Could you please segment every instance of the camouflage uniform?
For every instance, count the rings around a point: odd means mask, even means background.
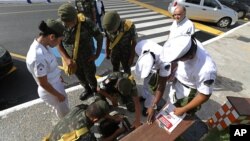
[[[125,73],[131,74],[130,66],[129,64],[129,60],[131,57],[134,58],[134,50],[136,42],[137,36],[136,28],[134,24],[133,23],[131,27],[127,32],[126,30],[124,34],[122,37],[119,41],[114,47],[111,51],[111,54],[110,56],[111,58],[111,62],[113,66],[113,71],[115,72],[120,71],[120,62],[122,65]],[[112,25],[107,25],[106,23],[111,24],[109,23],[110,21],[108,20],[115,20],[111,18],[110,19],[108,18],[107,17],[109,13],[106,13],[104,17],[103,26],[108,42],[114,42],[114,41],[120,32],[124,32],[124,26],[125,20],[120,20],[120,18],[116,19],[119,21],[111,21],[114,22],[119,22],[118,29],[114,31],[116,32],[111,33],[107,27]],[[108,49],[109,45],[106,48],[107,52],[109,52],[111,50]],[[111,10],[110,14],[112,12]]]
[[[77,68],[76,75],[80,81],[85,88],[87,84],[89,84],[91,88],[96,88],[97,84],[97,81],[95,77],[96,72],[96,68],[95,63],[94,61],[89,62],[87,61],[90,56],[94,54],[95,48],[93,48],[92,39],[93,35],[97,40],[97,41],[102,42],[102,36],[97,26],[91,21],[87,18],[86,17],[86,21],[82,23],[81,27],[80,40],[77,58],[76,62],[77,64]],[[75,28],[66,30],[65,33],[65,37],[62,44],[69,56],[70,56],[72,59],[74,42],[75,42],[76,26]]]
[[[79,13],[83,13],[84,15],[85,16],[89,18],[93,21],[97,20],[96,19],[96,13],[94,0],[75,0],[75,4]]]
[[[49,141],[58,141],[62,136],[75,130],[77,130],[83,128],[87,128],[88,132],[84,134],[80,136],[80,138],[76,141],[95,141],[96,139],[95,135],[94,137],[95,132],[91,132],[91,128],[94,124],[94,121],[89,120],[92,118],[86,116],[86,110],[88,110],[88,105],[81,104],[73,108],[63,119],[59,121],[53,129],[49,137]],[[105,115],[101,115],[99,116],[104,117],[109,112],[109,108],[107,102],[102,100],[98,100],[93,103],[90,105],[94,104],[92,107],[94,106],[98,112],[100,112]],[[99,119],[97,120],[103,120],[101,119],[103,118]]]
[[[59,140],[62,136],[63,134],[71,132],[71,131],[86,127],[89,129],[93,124],[86,116],[85,111],[87,107],[86,105],[81,105],[77,106],[61,120],[58,122],[52,131],[49,138],[49,141],[55,141]],[[93,135],[89,132],[80,137],[79,141],[81,140],[88,141],[94,141],[95,139]]]
[[[132,98],[138,96],[136,84],[135,80],[129,78],[129,76],[127,73],[119,72],[112,72],[108,77],[108,78],[101,82],[100,83],[99,87],[110,95],[118,97],[121,103],[126,104],[128,111],[133,112],[135,111],[135,105]]]

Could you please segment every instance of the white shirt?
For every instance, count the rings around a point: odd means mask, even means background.
[[[38,77],[42,77],[47,75],[48,82],[51,84],[55,83],[59,81],[60,81],[61,71],[59,70],[57,61],[55,56],[45,47],[39,43],[35,40],[34,40],[30,47],[30,48],[27,54],[26,63],[28,69],[34,78],[37,84],[39,85],[37,78]]]
[[[193,22],[191,21],[186,17],[180,22],[178,24],[176,20],[174,20],[170,28],[170,33],[168,39],[170,39],[180,35],[186,34],[190,35],[194,34],[195,30],[195,28]]]
[[[170,63],[164,62],[161,58],[161,56],[163,52],[163,47],[156,43],[150,40],[145,40],[145,41],[152,45],[147,45],[143,46],[140,48],[136,48],[136,50],[135,50],[138,56],[143,55],[141,54],[145,51],[149,51],[154,53],[155,57],[154,64],[152,70],[153,71],[160,69],[159,70],[159,75],[163,77],[164,77],[168,76],[170,72],[169,73],[170,65],[169,67],[167,70],[166,66],[169,65],[171,64]]]
[[[201,93],[205,94],[206,95],[212,94],[213,87],[214,82],[216,78],[216,74],[217,72],[215,63],[213,61],[210,56],[205,50],[200,42],[196,40],[197,42],[197,50],[196,55],[193,59],[186,61],[179,61],[177,70],[175,74],[176,78],[183,84],[192,88],[196,89]]]

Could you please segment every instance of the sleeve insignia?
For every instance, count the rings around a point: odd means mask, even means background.
[[[205,85],[209,87],[209,86],[213,85],[214,81],[212,78],[211,80],[207,80],[203,82],[204,84]]]

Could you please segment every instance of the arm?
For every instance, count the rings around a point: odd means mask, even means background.
[[[154,114],[154,113],[156,109],[154,109],[154,105],[158,105],[157,104],[160,100],[162,97],[164,93],[165,88],[167,80],[167,77],[163,77],[159,76],[159,83],[155,92],[155,98],[154,98],[152,106],[147,109],[148,116],[147,119],[147,123],[151,124],[153,122]]]
[[[133,63],[135,55],[135,49],[136,43],[137,45],[136,39],[133,39],[131,42],[131,49],[129,61],[129,65],[130,67]]]
[[[38,77],[37,78],[40,86],[43,88],[52,95],[56,97],[57,97],[57,99],[61,102],[65,100],[65,96],[60,93],[49,83],[47,79],[47,74],[46,76]]]
[[[138,96],[134,96],[133,99],[133,100],[135,104],[135,120],[133,124],[133,127],[137,128],[138,127],[141,125],[141,120],[140,122],[141,116],[141,107],[140,103],[139,98]]]
[[[103,36],[101,32],[99,30],[97,26],[93,21],[89,20],[87,24],[88,24],[88,28],[90,28],[89,33],[92,37],[94,37],[97,43],[97,46],[95,55],[91,55],[88,59],[88,63],[89,62],[96,60],[99,56],[101,52],[103,43]],[[92,38],[90,42],[94,42],[92,40]]]
[[[210,93],[210,95],[206,95],[202,93],[198,92],[197,93],[193,100],[191,101],[186,105],[182,107],[178,107],[174,109],[174,114],[178,116],[180,116],[194,108],[198,107],[199,106],[208,100],[211,95]]]
[[[106,46],[105,51],[106,55],[106,59],[110,59],[110,55],[111,51],[109,48],[110,40],[107,38]]]
[[[62,44],[61,42],[57,47],[60,54],[65,61],[69,67],[70,68],[74,67],[73,66],[74,64],[75,66],[75,64],[72,58],[70,58],[70,57],[67,53]]]
[[[100,35],[99,33],[97,37],[95,37],[95,38],[97,42],[97,47],[95,57],[96,55],[96,60],[98,58],[101,52],[103,43],[103,36],[100,32]]]
[[[114,97],[113,97],[104,90],[100,89],[98,89],[98,93],[109,99],[112,103],[113,106],[117,107],[118,105],[117,99]]]

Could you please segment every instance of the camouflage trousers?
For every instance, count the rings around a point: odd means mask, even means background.
[[[97,88],[97,80],[95,76],[96,72],[96,67],[94,61],[90,62],[82,61],[81,64],[77,62],[77,70],[75,74],[79,80],[81,84],[84,88],[89,87],[93,90]]]
[[[113,66],[113,71],[116,72],[120,71],[120,64],[122,65],[124,72],[130,75],[131,75],[131,71],[130,67],[128,63],[129,63],[130,53],[126,52],[123,52],[121,53],[117,51],[116,52],[112,51],[111,56],[111,62]]]

